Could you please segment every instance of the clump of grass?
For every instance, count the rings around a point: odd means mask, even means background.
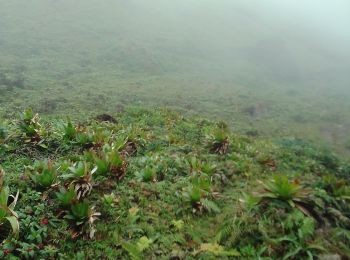
[[[142,170],[137,173],[136,172],[136,176],[140,181],[147,182],[155,182],[156,180],[156,172],[154,168],[150,167],[146,167],[146,168]]]

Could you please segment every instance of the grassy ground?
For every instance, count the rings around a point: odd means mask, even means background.
[[[273,141],[262,137],[244,136],[236,133],[223,122],[214,122],[195,116],[189,116],[163,109],[150,110],[135,108],[128,108],[123,112],[112,114],[118,122],[111,123],[94,121],[85,116],[71,122],[62,117],[39,119],[29,110],[19,118],[11,118],[3,122],[0,138],[1,190],[0,228],[1,240],[0,257],[7,259],[25,258],[44,259],[113,259],[120,258],[143,259],[169,259],[247,258],[296,259],[320,256],[350,256],[349,174],[350,164],[329,151],[316,148],[310,143],[294,138],[277,138]],[[8,193],[15,195],[18,189],[18,197],[8,197]],[[105,120],[114,121],[105,116]]]
[[[269,86],[264,87],[240,85],[231,80],[225,83],[220,80],[192,78],[194,76],[141,76],[137,78],[132,75],[126,79],[116,79],[110,75],[97,75],[95,80],[84,73],[75,79],[71,79],[51,82],[46,78],[42,78],[43,82],[33,83],[35,79],[26,79],[27,86],[23,88],[14,87],[10,90],[3,90],[1,97],[1,114],[6,117],[17,115],[21,111],[27,106],[31,106],[41,113],[47,115],[67,115],[78,118],[85,114],[110,113],[116,113],[126,107],[133,106],[154,108],[155,107],[167,107],[187,115],[199,115],[214,119],[220,119],[224,120],[237,131],[243,134],[250,132],[267,137],[276,138],[287,136],[292,136],[314,141],[321,145],[327,145],[340,154],[349,155],[349,113],[350,109],[346,95],[328,93],[328,89],[315,91],[303,89],[292,89]]]

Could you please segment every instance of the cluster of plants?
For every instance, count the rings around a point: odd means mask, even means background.
[[[349,165],[338,158],[314,148],[302,151],[296,142],[273,143],[269,141],[233,134],[223,122],[215,124],[206,120],[184,118],[173,112],[165,110],[152,111],[139,109],[130,109],[112,122],[98,122],[94,119],[81,121],[55,119],[50,121],[41,118],[31,110],[26,110],[19,120],[11,120],[4,124],[0,133],[1,156],[0,185],[0,258],[16,259],[78,259],[103,258],[107,259],[126,258],[136,259],[149,258],[218,258],[223,259],[235,257],[246,259],[264,258],[293,259],[315,258],[323,256],[345,257],[350,255],[350,207]]]

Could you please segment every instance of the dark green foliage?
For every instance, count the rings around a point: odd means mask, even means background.
[[[71,215],[77,222],[78,223],[85,221],[89,216],[89,214],[90,208],[88,203],[86,202],[78,202],[71,205]]]
[[[67,190],[63,188],[61,188],[59,192],[56,193],[57,199],[62,206],[66,207],[72,204],[74,200],[75,198],[76,200],[76,193],[73,186],[70,186]]]

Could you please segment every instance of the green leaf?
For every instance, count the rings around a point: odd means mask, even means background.
[[[171,222],[174,227],[178,230],[179,230],[179,231],[183,229],[184,223],[184,221],[182,220],[172,220],[172,222]]]
[[[297,247],[296,249],[286,254],[283,258],[283,260],[296,256],[302,249],[301,247]]]
[[[141,260],[141,253],[139,249],[138,250],[138,246],[136,246],[130,243],[123,243],[122,246],[124,250],[126,250],[131,258],[131,259],[136,260]]]
[[[153,242],[153,241],[145,236],[141,237],[137,243],[137,248],[138,246],[139,251],[141,251],[141,252],[148,248],[149,248],[149,247]]]
[[[201,201],[203,206],[210,212],[219,213],[221,212],[220,208],[212,201],[208,200],[209,199],[205,199]]]
[[[7,221],[10,223],[12,230],[13,234],[17,237],[19,233],[19,224],[18,219],[14,216],[8,216],[10,217],[6,217]]]

